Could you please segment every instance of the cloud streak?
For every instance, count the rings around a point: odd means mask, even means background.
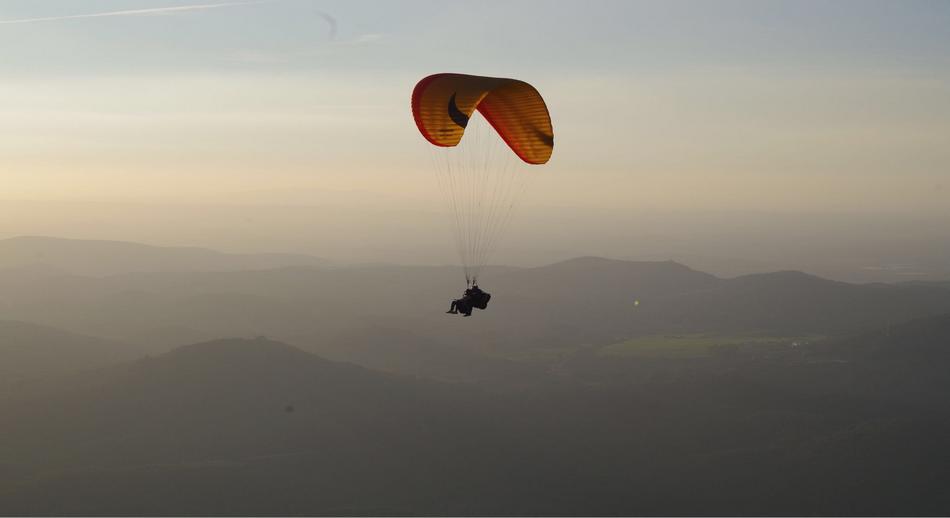
[[[191,11],[200,11],[230,7],[268,3],[273,0],[253,0],[249,1],[190,5],[114,11],[94,13],[57,16],[6,20],[0,20],[0,25],[38,23],[65,20],[110,17],[142,16],[168,14]]]

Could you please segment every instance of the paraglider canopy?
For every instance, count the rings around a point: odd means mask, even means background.
[[[474,286],[482,269],[488,262],[532,176],[526,170],[548,162],[552,155],[554,140],[551,118],[544,100],[533,86],[521,80],[450,73],[441,73],[425,77],[416,84],[411,97],[412,114],[419,132],[431,145],[426,145],[432,157],[435,172],[449,213],[453,216],[452,227],[467,283]]]
[[[412,111],[417,126],[424,137],[432,144],[443,147],[456,146],[462,138],[472,114],[478,110],[505,142],[524,162],[537,165],[546,163],[552,155],[554,137],[550,116],[543,99],[536,89],[528,83],[519,80],[449,73],[430,75],[418,82],[412,94]]]

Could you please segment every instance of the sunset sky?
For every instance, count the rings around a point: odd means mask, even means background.
[[[5,178],[3,198],[230,200],[264,190],[268,199],[298,202],[309,189],[317,202],[326,191],[380,192],[387,199],[420,199],[431,194],[432,182],[408,109],[408,96],[416,80],[432,72],[451,71],[522,78],[538,86],[550,106],[558,139],[554,157],[532,200],[547,204],[676,208],[875,209],[940,208],[950,161],[950,30],[950,3],[918,2],[914,10],[895,2],[360,2],[297,0],[222,3],[163,0],[4,0],[0,6],[0,44],[5,50],[0,66],[0,170]]]

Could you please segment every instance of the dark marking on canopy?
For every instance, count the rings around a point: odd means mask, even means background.
[[[459,109],[456,103],[456,94],[453,92],[448,104],[448,113],[453,122],[462,128],[466,128],[467,124],[469,120],[469,116],[467,115]]]

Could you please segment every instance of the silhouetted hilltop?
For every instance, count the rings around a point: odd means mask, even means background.
[[[218,369],[250,369],[291,368],[298,369],[327,368],[330,362],[290,345],[263,337],[251,339],[233,338],[215,340],[182,346],[148,361],[150,368],[156,368],[160,365],[164,368],[174,369],[185,366]]]
[[[398,385],[396,379],[386,374],[370,371],[352,364],[330,361],[287,344],[262,337],[254,339],[221,339],[180,347],[164,354],[112,369],[112,374],[123,383],[133,384],[147,390],[177,390],[204,393],[212,391],[222,396],[222,400],[237,403],[265,411],[273,403],[275,409],[283,411],[284,402],[290,404],[296,400],[302,411],[307,408],[305,402],[325,404],[338,400],[354,403],[351,399],[354,395],[372,388],[382,389],[392,384]]]
[[[414,382],[346,363],[330,361],[290,345],[263,337],[253,339],[233,338],[215,340],[179,347],[166,353],[102,370],[94,377],[98,380],[111,380],[110,383],[125,383],[151,389],[205,392],[226,388],[220,395],[230,400],[240,395],[246,405],[258,403],[260,398],[269,399],[277,392],[285,391],[280,401],[289,401],[298,396],[309,398],[346,399],[351,389],[358,393],[371,385],[382,387],[402,383],[410,385]]]
[[[117,241],[68,239],[37,236],[21,236],[0,241],[0,268],[33,267],[38,265],[68,273],[99,276],[133,272],[162,271],[168,272],[266,269],[292,265],[325,266],[327,261],[312,256],[293,254],[230,254],[197,247],[163,247]]]
[[[9,419],[3,427],[10,449],[20,441],[36,445],[31,429],[45,429],[56,435],[59,447],[92,460],[124,462],[154,462],[180,448],[194,448],[207,458],[262,455],[318,447],[319,438],[343,440],[379,433],[403,435],[399,422],[420,412],[434,412],[443,406],[438,402],[454,391],[446,389],[439,390],[429,384],[369,370],[353,365],[329,361],[291,346],[263,338],[253,339],[224,339],[182,347],[168,353],[67,378],[15,399],[2,411]],[[77,440],[81,451],[67,444]],[[122,433],[108,440],[120,428]]]

